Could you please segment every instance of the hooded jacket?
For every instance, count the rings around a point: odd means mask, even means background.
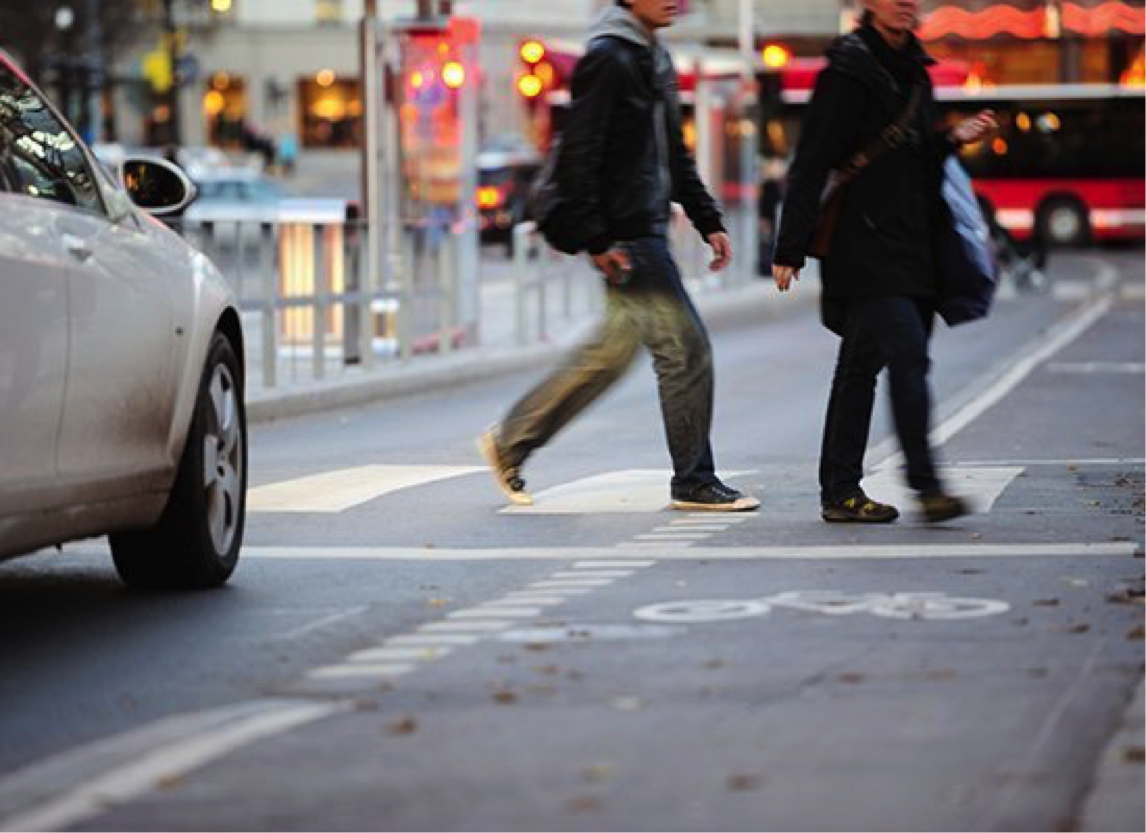
[[[847,185],[829,255],[820,265],[825,299],[883,295],[932,298],[938,294],[934,258],[934,231],[939,214],[942,162],[952,146],[933,130],[936,114],[928,66],[934,63],[913,36],[902,50],[893,49],[872,26],[866,26],[835,40],[827,51],[828,64],[818,77],[789,174],[774,263],[802,268],[813,235],[821,194],[830,171],[840,166],[904,113],[913,84],[923,87],[916,120],[903,144],[874,160]]]
[[[669,217],[670,202],[679,202],[698,231],[704,236],[723,229],[720,210],[702,183],[682,137],[677,77],[668,52],[627,9],[615,6],[605,9],[593,27],[587,50],[577,65],[571,84],[572,103],[564,125],[557,174],[559,189],[567,205],[566,223],[578,232],[580,247],[595,255],[606,251],[614,242],[655,234]]]

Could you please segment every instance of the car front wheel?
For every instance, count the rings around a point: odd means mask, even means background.
[[[134,588],[209,588],[225,584],[237,564],[244,529],[247,470],[247,433],[239,362],[230,341],[219,332],[213,338],[201,379],[191,424],[172,492],[159,522],[151,529],[110,535],[110,541],[116,570],[127,585]]]

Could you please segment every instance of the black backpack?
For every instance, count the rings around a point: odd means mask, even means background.
[[[546,243],[554,249],[568,255],[576,254],[583,246],[583,241],[579,240],[568,220],[568,202],[560,192],[557,172],[562,141],[558,136],[553,142],[545,161],[535,178],[529,192],[528,203],[529,214],[534,220]]]

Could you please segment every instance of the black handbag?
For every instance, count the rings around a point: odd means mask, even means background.
[[[855,154],[841,167],[830,172],[828,180],[821,194],[818,215],[807,254],[821,260],[830,256],[832,242],[848,184],[866,167],[885,153],[899,147],[906,137],[908,128],[915,117],[922,94],[922,87],[917,85],[912,88],[908,103],[899,119],[885,127],[875,139]]]

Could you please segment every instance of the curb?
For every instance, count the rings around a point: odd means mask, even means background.
[[[326,381],[305,383],[286,390],[261,391],[248,399],[246,407],[249,424],[257,424],[418,394],[441,388],[473,383],[553,364],[573,346],[593,331],[598,322],[595,317],[577,323],[551,342],[523,347],[469,348],[447,355],[416,358],[405,364],[388,364],[377,370]],[[818,291],[806,291],[785,297],[779,296],[770,280],[755,280],[750,284],[725,291],[696,292],[692,298],[707,326],[713,330],[733,329],[780,318],[818,298]]]

